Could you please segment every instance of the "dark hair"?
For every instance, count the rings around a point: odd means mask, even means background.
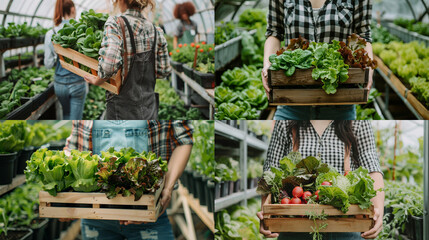
[[[69,15],[71,14],[71,10],[76,7],[75,6],[72,0],[57,0],[55,8],[54,17],[54,22],[55,26],[56,26],[60,25],[64,17],[64,16]]]
[[[185,2],[181,4],[176,4],[174,9],[173,14],[176,19],[178,19],[182,20],[182,15],[185,14],[189,16],[189,17],[195,14],[196,13],[196,9],[193,3],[191,2]]]
[[[351,148],[352,154],[351,156],[353,163],[359,166],[358,157],[359,155],[357,145],[357,141],[352,128],[352,120],[334,120],[333,122],[335,133],[340,140],[347,146]],[[294,128],[296,133],[294,141],[299,147],[299,138],[300,140],[299,130],[301,127],[305,129],[310,127],[310,121],[297,121],[293,120],[288,123],[287,133],[291,135]]]

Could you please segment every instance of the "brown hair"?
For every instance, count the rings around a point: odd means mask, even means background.
[[[75,8],[75,6],[72,0],[57,0],[55,8],[54,17],[54,22],[55,26],[56,26],[60,25],[65,15],[70,15],[73,8]]]
[[[175,18],[178,19],[182,19],[182,15],[185,14],[189,16],[189,17],[195,14],[196,13],[196,9],[193,3],[191,2],[185,2],[181,4],[176,4],[176,5],[173,12]]]
[[[128,8],[135,9],[142,11],[150,5],[151,11],[155,10],[156,5],[156,1],[154,0],[125,0],[126,4],[127,4]],[[118,1],[119,0],[113,0],[114,7],[117,7]]]

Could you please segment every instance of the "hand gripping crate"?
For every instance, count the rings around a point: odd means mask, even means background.
[[[273,71],[271,70],[268,71],[268,82],[270,89],[270,98],[269,100],[271,105],[294,105],[299,106],[322,105],[339,105],[362,104],[366,104],[368,100],[369,90],[365,88],[368,84],[369,68],[364,69],[356,68],[350,68],[348,71],[349,78],[345,83],[339,83],[336,94],[327,94],[322,88],[323,83],[320,80],[316,81],[312,79],[312,72],[313,68],[308,69],[297,69],[295,73],[290,77],[286,76],[284,70]]]
[[[344,213],[330,205],[310,204],[271,204],[271,195],[268,196],[262,207],[264,216],[263,223],[266,229],[270,230],[272,232],[312,232],[315,225],[313,220],[309,219],[307,215],[311,213],[318,215],[322,214],[327,215],[327,220],[316,220],[318,227],[326,223],[327,223],[326,228],[320,230],[320,232],[365,232],[371,229],[374,225],[373,217],[374,213],[373,206],[369,209],[362,210],[358,205],[350,205],[348,213]],[[346,218],[343,216],[349,216]]]
[[[98,66],[98,61],[74,50],[69,48],[65,48],[61,47],[61,45],[53,43],[54,48],[60,59],[60,64],[61,62],[62,67],[74,73],[79,76],[83,77],[89,75],[89,73],[79,68],[82,65],[91,68],[91,74],[97,76]],[[117,95],[118,95],[122,84],[121,77],[121,69],[116,75],[108,81],[99,86],[101,87]],[[68,63],[65,61],[65,57],[73,61],[73,64]]]
[[[62,192],[58,193],[55,197],[44,191],[39,191],[39,216],[45,218],[72,218],[87,219],[110,220],[138,221],[147,222],[156,222],[159,215],[162,209],[160,202],[160,196],[164,186],[164,180],[159,189],[154,194],[144,194],[138,201],[134,201],[134,196],[125,197],[118,195],[112,199],[108,199],[105,193]]]

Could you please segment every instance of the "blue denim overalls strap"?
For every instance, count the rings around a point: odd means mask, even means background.
[[[174,239],[172,228],[166,212],[158,218],[157,222],[152,223],[140,224],[120,225],[119,221],[111,220],[98,220],[82,219],[82,238],[85,240],[121,240],[125,239],[130,240],[151,239],[170,240]],[[149,138],[148,127],[148,122],[144,120],[129,121],[117,120],[111,121],[106,120],[102,121],[94,121],[92,133],[93,153],[98,154],[102,151],[106,151],[109,147],[114,147],[118,150],[125,147],[132,147],[138,152],[148,151],[148,142]]]

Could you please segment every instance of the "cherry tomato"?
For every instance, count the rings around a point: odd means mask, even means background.
[[[294,188],[292,192],[292,195],[297,198],[300,198],[303,194],[303,189],[300,187],[298,186]]]
[[[312,194],[310,191],[305,191],[302,196],[303,199],[306,200],[313,195]]]
[[[320,200],[319,199],[319,194],[320,190],[317,190],[315,193],[315,194],[317,197],[316,196],[316,201]]]
[[[200,45],[196,45],[197,50],[199,47],[200,49]]]
[[[301,204],[302,202],[300,198],[295,197],[291,199],[290,204]]]
[[[344,176],[347,176],[348,175],[350,171],[346,171],[344,174]]]
[[[290,204],[290,201],[292,201],[288,198],[284,198],[281,200],[281,204]]]
[[[326,181],[322,182],[321,186],[322,185],[326,186],[330,186],[333,184],[329,183],[331,182]]]

